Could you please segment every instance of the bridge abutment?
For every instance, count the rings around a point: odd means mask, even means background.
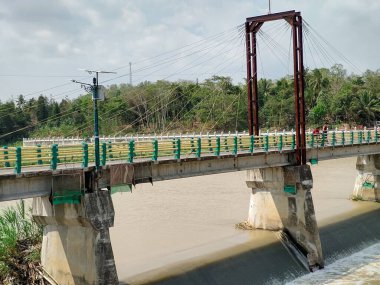
[[[321,245],[318,226],[317,225],[311,191],[313,184],[312,174],[309,165],[303,165],[301,166],[296,166],[276,167],[257,169],[247,171],[247,186],[252,189],[250,200],[248,223],[254,228],[268,230],[282,230],[288,234],[297,247],[307,258],[307,262],[310,269],[312,269],[324,266],[324,262]]]
[[[358,172],[357,175],[353,192],[353,198],[362,200],[371,201],[375,201],[380,202],[380,154],[375,154],[373,155],[366,155],[357,157],[356,168]]]
[[[58,284],[118,284],[118,280],[110,238],[109,227],[112,227],[114,222],[114,210],[111,196],[109,191],[96,191],[92,193],[86,193],[78,204],[65,203],[53,206],[48,197],[33,198],[33,215],[35,220],[44,226],[43,238],[41,256],[42,265],[47,274],[51,276]]]

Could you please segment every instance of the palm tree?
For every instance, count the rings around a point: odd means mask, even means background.
[[[380,118],[380,96],[371,92],[371,91],[364,90],[356,95],[353,104],[352,109],[357,113],[359,121],[365,125],[371,125],[371,123]]]
[[[309,110],[315,106],[318,98],[328,87],[329,85],[329,81],[327,77],[327,73],[326,70],[320,69],[315,69],[313,70],[307,74],[306,79],[306,84],[307,90],[310,92],[307,92],[307,109]]]

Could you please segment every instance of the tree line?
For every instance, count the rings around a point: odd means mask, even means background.
[[[134,86],[127,84],[111,85],[106,88],[106,100],[99,102],[100,133],[106,135],[137,133],[231,131],[247,129],[247,84],[234,84],[230,77],[214,76],[202,82],[182,81],[172,82],[166,81],[144,82]],[[305,95],[307,127],[320,126],[326,122],[331,126],[372,126],[375,120],[380,120],[380,70],[374,71],[369,70],[360,75],[348,75],[341,65],[336,65],[329,69],[325,68],[305,70]],[[19,140],[23,137],[71,136],[91,137],[93,132],[93,104],[91,94],[86,94],[74,99],[65,98],[59,101],[42,94],[37,98],[26,99],[22,94],[12,101],[0,102],[0,139],[3,144]],[[259,117],[262,129],[294,129],[294,88],[292,76],[286,76],[277,80],[263,79],[258,80],[259,106]]]

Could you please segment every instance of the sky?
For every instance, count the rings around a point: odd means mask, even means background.
[[[268,14],[268,0],[81,0],[14,0],[1,2],[0,8],[0,101],[16,99],[20,93],[29,98],[42,94],[57,100],[67,97],[72,98],[84,93],[79,84],[71,83],[71,79],[91,83],[91,78],[83,69],[114,71],[118,74],[100,74],[100,83],[106,86],[112,84],[129,83],[129,62],[132,63],[132,84],[147,80],[202,80],[216,74],[232,77],[235,83],[242,82],[245,76],[245,44],[241,26],[247,17]],[[367,69],[376,70],[380,68],[379,36],[380,24],[380,1],[365,0],[271,0],[272,13],[290,10],[301,11],[304,20],[314,29],[305,41],[305,67],[330,67],[334,63],[342,63],[349,72],[359,73]],[[292,72],[289,53],[290,31],[283,23],[264,24],[258,39],[259,51],[259,77],[278,78]],[[274,53],[271,37],[279,39],[279,54]],[[323,45],[331,53],[331,57],[324,54]],[[317,33],[323,36],[323,40],[318,37]],[[345,62],[340,53],[347,59]]]

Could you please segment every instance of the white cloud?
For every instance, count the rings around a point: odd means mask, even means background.
[[[0,7],[0,36],[2,43],[0,47],[0,58],[1,74],[74,75],[84,75],[76,69],[85,67],[90,68],[113,69],[123,66],[127,68],[118,70],[120,74],[128,73],[128,62],[132,61],[134,70],[140,68],[137,62],[143,59],[184,46],[235,27],[244,22],[246,17],[267,13],[267,1],[257,0],[239,0],[235,1],[219,0],[109,0],[105,1],[97,0],[61,0],[57,1],[41,0],[29,1],[4,1]],[[324,0],[316,1],[282,0],[272,2],[272,12],[287,10],[300,10],[305,20],[309,23],[335,47],[364,70],[379,68],[379,55],[377,48],[379,41],[377,34],[380,26],[380,2],[367,0]],[[164,68],[157,68],[135,74],[134,82],[145,78],[142,76],[157,71],[144,79],[157,79],[175,73],[170,79],[183,78],[193,79],[206,77],[218,70],[239,80],[244,76],[244,41],[240,42],[241,51],[229,45],[227,36],[225,41],[211,49],[206,46],[199,59],[195,57],[185,57]],[[49,78],[9,77],[0,76],[0,101],[21,93],[26,94],[52,86],[68,82],[67,78]],[[260,62],[262,66],[261,75],[270,76],[281,76],[287,72],[278,59],[266,47],[264,43],[259,43],[262,48]],[[54,95],[73,88],[72,85],[50,91]],[[115,81],[115,83],[129,81],[127,76]],[[154,64],[157,59],[151,59],[143,64]],[[287,40],[285,36],[284,53],[288,50]],[[262,31],[272,26],[265,24]],[[74,92],[69,96],[77,96],[79,92]],[[193,69],[188,69],[191,64],[196,65]],[[207,41],[208,45],[212,45],[213,41]],[[307,63],[313,62],[309,56]],[[240,44],[236,38],[236,47]]]

